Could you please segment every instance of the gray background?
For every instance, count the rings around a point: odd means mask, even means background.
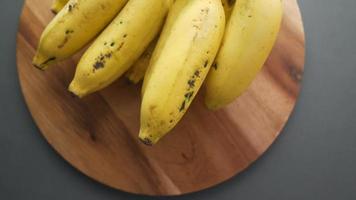
[[[299,199],[329,199],[352,200],[356,199],[356,88],[356,11],[356,0],[300,0],[307,36],[307,60],[302,92],[296,109],[283,133],[269,151],[249,169],[226,183],[209,190],[173,199],[204,199],[208,200],[225,199]],[[20,91],[16,69],[15,53],[17,24],[23,0],[0,0],[0,98],[0,199],[9,200],[35,199],[40,200],[68,200],[155,199],[150,197],[140,197],[107,188],[79,173],[57,155],[41,136],[27,109]]]

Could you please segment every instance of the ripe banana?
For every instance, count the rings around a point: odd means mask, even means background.
[[[134,64],[126,74],[126,76],[132,83],[136,84],[141,81],[144,77],[147,69],[149,65],[149,62],[154,50],[156,43],[155,44],[151,44],[149,48],[146,51],[143,56],[141,56],[139,60]],[[224,8],[225,12],[226,20],[230,17],[233,6],[234,5],[236,0],[222,0],[222,4]]]
[[[217,109],[230,103],[244,92],[255,78],[265,62],[273,47],[280,29],[283,11],[282,0],[239,0],[236,3],[227,26],[221,49],[218,54],[216,61],[211,71],[208,76],[207,81],[206,106],[211,109]]]
[[[46,28],[42,34],[36,54],[33,61],[34,66],[43,70],[47,68],[49,64],[63,60],[71,56],[81,49],[101,31],[112,20],[125,4],[128,0],[70,0],[66,5],[50,23]]]
[[[225,24],[225,19],[224,10],[220,0],[177,0],[172,9],[178,11],[177,14],[170,15],[161,37],[159,41],[158,48],[156,48],[144,81],[145,88],[141,109],[141,127],[139,137],[142,142],[148,145],[152,145],[156,143],[179,122],[188,108],[202,84],[213,62],[218,50],[223,36]],[[175,20],[169,18],[176,15]],[[175,8],[176,5],[181,6],[179,9]]]
[[[54,1],[51,7],[51,11],[56,14],[59,13],[68,2],[70,0],[54,0]]]
[[[170,28],[173,23],[187,2],[190,2],[187,0],[180,0],[178,1],[174,1],[169,11],[169,14],[167,18],[163,29],[158,41],[153,48],[152,52],[146,52],[150,54],[150,58],[145,59],[145,62],[148,62],[148,66],[147,63],[137,63],[142,66],[146,65],[145,73],[144,73],[142,78],[144,78],[146,74],[147,69],[149,65],[160,53],[164,42],[169,34],[168,35],[167,31],[170,31],[171,28]],[[136,67],[134,66],[131,73],[136,73],[133,71],[136,71]],[[144,93],[145,85],[144,83],[142,89],[142,94]],[[149,75],[144,79],[147,79]],[[143,66],[142,69],[143,71]]]
[[[97,39],[86,52],[83,56],[78,65],[74,79],[70,85],[69,90],[79,97],[81,97],[97,91],[109,85],[127,71],[132,64],[137,60],[147,47],[154,39],[158,34],[164,22],[165,17],[173,0],[156,0],[152,1],[144,0],[130,0],[121,12],[102,34]]]
[[[161,53],[162,49],[165,44],[167,38],[170,34],[173,25],[182,11],[183,9],[189,1],[190,0],[175,0],[169,12],[169,14],[164,25],[164,27],[159,37],[159,39],[157,43],[153,53],[151,57],[150,64],[155,62]],[[151,73],[147,68],[145,74],[144,79],[147,80],[151,77]],[[149,81],[144,81],[143,84],[141,92],[142,97],[145,91],[146,85],[146,83]]]
[[[145,51],[143,54],[127,72],[125,75],[128,80],[133,83],[136,84],[140,82],[144,77],[147,69],[149,65],[150,60],[154,50],[157,43],[157,42],[158,41],[154,40]]]

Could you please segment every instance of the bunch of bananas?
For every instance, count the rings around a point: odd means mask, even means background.
[[[141,126],[139,137],[142,142],[148,145],[156,144],[160,139],[176,126],[186,112],[205,80],[206,84],[206,106],[211,109],[218,109],[230,103],[244,92],[248,87],[262,67],[271,51],[277,37],[282,19],[283,9],[282,0],[123,0],[55,0],[52,7],[52,11],[58,13],[43,32],[32,64],[43,71],[53,64],[72,56],[93,40],[90,46],[79,61],[74,78],[69,87],[69,91],[79,97],[83,97],[106,87],[125,74],[127,78],[136,84],[143,79],[141,115]]]

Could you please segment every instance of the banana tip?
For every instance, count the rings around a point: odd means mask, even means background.
[[[46,69],[41,66],[35,63],[32,63],[35,68],[41,71],[46,71],[44,70]]]
[[[126,78],[125,81],[127,84],[133,85],[138,84],[136,82],[129,78]]]
[[[205,103],[206,107],[210,110],[215,111],[219,109],[221,107],[219,105],[212,103],[211,102],[206,100]]]
[[[52,13],[56,15],[57,13],[58,15],[58,11],[56,9],[52,8],[50,9]]]
[[[71,95],[73,98],[79,98],[79,99],[83,97],[84,97],[84,95],[80,93],[75,89],[74,88],[72,84],[71,84],[68,89],[68,91]]]
[[[139,140],[144,144],[148,146],[153,146],[153,142],[148,138],[143,138],[139,137]]]
[[[34,66],[39,69],[43,71],[47,69],[49,65],[55,62],[56,62],[57,58],[55,57],[51,57],[43,56],[43,55],[39,53],[35,53],[37,54],[35,55],[32,62],[33,66]]]
[[[81,98],[73,92],[69,90],[68,91],[71,97],[72,96],[74,98]]]
[[[152,135],[148,133],[147,134],[147,129],[141,129],[139,134],[138,137],[140,141],[144,144],[148,146],[152,146],[157,143],[158,140],[156,138],[152,137]]]

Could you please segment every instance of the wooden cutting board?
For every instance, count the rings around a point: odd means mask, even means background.
[[[35,69],[31,64],[41,32],[54,15],[49,10],[51,0],[27,0],[23,8],[18,35],[17,52],[18,72],[22,90],[27,104],[34,119],[45,138],[54,149],[77,169],[92,178],[111,187],[132,193],[151,195],[179,195],[206,189],[227,180],[245,169],[265,152],[279,134],[291,114],[299,93],[304,65],[304,34],[301,16],[296,0],[285,0],[285,15],[281,33],[273,52],[262,71],[245,94],[231,105],[214,113],[204,108],[202,93],[198,96],[182,121],[175,129],[156,146],[148,147],[140,143],[137,138],[139,129],[140,85],[131,85],[123,77],[105,90],[81,100],[72,97],[66,89],[72,78],[79,55],[44,72]]]

